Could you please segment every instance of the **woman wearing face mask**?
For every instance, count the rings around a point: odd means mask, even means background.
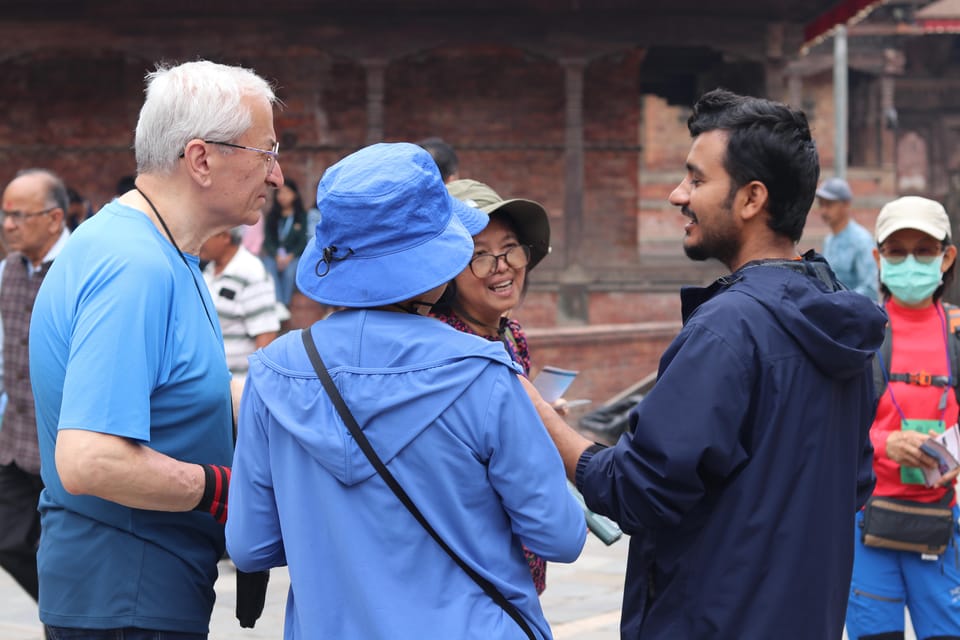
[[[472,261],[450,284],[443,296],[434,308],[433,315],[460,331],[480,336],[488,340],[502,342],[512,360],[523,367],[524,372],[529,376],[531,364],[526,338],[519,322],[509,318],[509,314],[520,302],[527,288],[527,275],[549,252],[550,227],[545,209],[538,202],[522,199],[503,200],[490,186],[477,181],[464,179],[447,183],[447,189],[456,198],[490,216],[489,224],[474,237],[474,251]],[[538,594],[545,589],[546,562],[531,552],[524,549]]]
[[[904,606],[909,609],[917,638],[960,638],[960,550],[956,525],[958,513],[953,491],[957,470],[947,473],[935,486],[926,486],[922,469],[937,469],[936,461],[921,451],[921,445],[934,433],[957,423],[958,403],[950,381],[960,376],[951,359],[951,342],[958,339],[949,328],[948,313],[940,299],[945,286],[952,280],[957,250],[951,243],[950,222],[942,204],[912,195],[891,202],[882,208],[876,223],[877,249],[873,252],[880,268],[881,290],[889,320],[887,339],[876,360],[879,403],[870,435],[874,449],[874,470],[878,481],[873,495],[926,504],[941,502],[953,508],[953,530],[946,551],[937,556],[867,545],[862,537],[864,512],[859,512],[854,565],[846,623],[850,640],[904,637]]]

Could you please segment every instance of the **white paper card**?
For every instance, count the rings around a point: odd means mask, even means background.
[[[561,398],[572,383],[579,371],[562,369],[557,367],[549,366],[544,366],[532,382],[546,402],[552,403]]]

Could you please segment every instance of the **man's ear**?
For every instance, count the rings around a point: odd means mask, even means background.
[[[48,221],[49,219],[49,226],[51,234],[59,234],[65,225],[65,212],[63,208],[58,207],[50,211]]]
[[[189,141],[185,147],[182,160],[185,164],[188,175],[202,186],[207,187],[211,185],[211,168],[210,164],[211,160],[216,160],[212,156],[211,146],[205,143],[200,138],[196,138]]]
[[[739,212],[740,217],[745,221],[751,219],[768,210],[768,206],[769,195],[766,185],[760,181],[754,180],[741,187],[737,196],[742,202]]]

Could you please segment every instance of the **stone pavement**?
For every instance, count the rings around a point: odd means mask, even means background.
[[[624,573],[628,544],[627,536],[608,547],[589,534],[584,551],[575,563],[568,565],[550,563],[546,580],[548,587],[541,599],[544,610],[553,630],[555,640],[618,640],[618,634]],[[211,622],[210,640],[280,640],[282,635],[284,608],[288,583],[286,570],[278,569],[272,571],[264,612],[254,629],[241,629],[234,616],[235,594],[234,569],[228,560],[220,564],[221,576],[216,586],[218,596]],[[37,618],[35,603],[0,569],[0,640],[42,640],[42,630]],[[916,640],[908,626],[906,640]]]
[[[628,542],[626,535],[608,548],[591,534],[580,557],[571,565],[549,564],[547,578],[548,587],[542,597],[542,604],[556,640],[614,640],[618,639],[619,615]],[[281,640],[288,579],[285,569],[272,569],[264,612],[254,629],[242,629],[234,616],[235,594],[234,568],[228,560],[220,563],[221,576],[216,587],[218,596],[211,622],[210,640]],[[37,619],[36,606],[9,577],[0,569],[0,640],[42,640],[42,628]]]

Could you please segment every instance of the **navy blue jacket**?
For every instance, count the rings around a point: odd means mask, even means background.
[[[616,446],[580,458],[576,482],[591,509],[613,518],[631,537],[621,628],[622,639],[837,639],[841,637],[852,567],[855,514],[873,489],[872,450],[868,434],[874,411],[870,358],[883,339],[885,314],[872,300],[839,286],[823,259],[810,253],[804,261],[751,263],[707,287],[682,290],[684,327],[661,359],[657,385],[631,413],[632,435],[624,435]]]

